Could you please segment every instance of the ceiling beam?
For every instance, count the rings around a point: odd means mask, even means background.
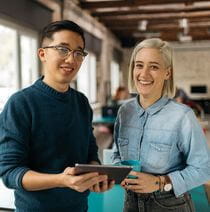
[[[147,30],[164,30],[179,29],[180,27],[178,23],[177,24],[173,23],[169,23],[165,24],[149,24],[147,28]],[[109,28],[114,31],[118,31],[131,30],[138,30],[138,24],[129,25],[125,25],[121,24],[123,25],[110,26]],[[210,21],[206,22],[197,22],[189,23],[189,28],[209,28],[210,26]]]
[[[210,11],[204,11],[202,12],[192,12],[184,13],[186,12],[172,13],[166,13],[149,14],[145,14],[131,15],[124,16],[118,15],[120,16],[103,17],[99,18],[99,20],[105,23],[115,21],[133,21],[148,20],[159,19],[157,20],[166,19],[180,19],[185,18],[189,19],[194,18],[201,18],[205,17],[209,18],[210,16]]]
[[[176,4],[178,5],[174,5],[174,7],[162,7],[164,8],[157,7],[159,8],[152,7],[152,9],[146,8],[141,8],[131,7],[126,9],[122,9],[116,8],[116,10],[108,11],[101,11],[90,13],[94,16],[101,17],[109,16],[124,15],[129,15],[142,14],[146,14],[165,13],[169,13],[178,12],[176,13],[185,12],[191,12],[206,11],[210,11],[210,4],[207,6],[190,6],[192,5],[186,6],[180,5]]]
[[[178,35],[179,37],[179,32],[163,32],[159,35],[161,36],[152,36],[152,34],[151,33],[151,37],[159,37],[164,40],[169,41],[177,41],[179,40]],[[209,40],[210,38],[210,36],[207,32],[205,35],[202,31],[202,33],[198,32],[189,34],[192,38],[194,40]],[[140,33],[136,33],[133,35],[136,42],[142,41],[140,40],[143,39],[150,37],[149,34]],[[121,39],[125,38],[129,38],[131,36],[129,35],[124,34],[122,35],[121,33]]]
[[[116,30],[113,30],[115,34],[126,35],[130,35],[134,33],[144,34],[147,33],[158,33],[156,32],[163,33],[172,33],[183,32],[183,29],[178,27],[174,27],[168,28],[168,31],[165,27],[163,30],[159,31],[160,30],[155,30],[155,28],[151,28],[153,27],[149,28],[145,31],[139,31],[133,28],[133,29]],[[210,36],[210,33],[208,31],[209,28],[207,27],[203,27],[198,30],[197,29],[196,27],[191,27],[193,28],[189,28],[189,33],[187,34],[202,34],[206,35],[209,34]]]
[[[135,6],[150,5],[148,4],[155,5],[167,4],[178,3],[182,3],[191,4],[194,2],[202,2],[207,0],[122,0],[116,1],[112,0],[114,1],[90,1],[92,2],[84,1],[80,2],[80,6],[81,8],[90,10],[100,8],[107,8],[118,7],[116,8],[122,7],[131,6]]]

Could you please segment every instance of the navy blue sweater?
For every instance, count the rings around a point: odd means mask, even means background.
[[[15,204],[18,211],[25,211],[29,212],[34,211],[40,212],[67,211],[82,211],[87,205],[87,198],[88,192],[80,193],[68,188],[57,188],[30,192],[23,189],[21,181],[24,173],[30,169],[42,173],[62,173],[66,167],[72,166],[76,163],[87,163],[93,160],[98,161],[97,148],[94,137],[92,133],[92,112],[87,99],[84,95],[71,88],[67,92],[63,93],[58,92],[47,85],[40,78],[33,85],[14,94],[8,101],[3,111],[0,116],[0,175],[7,187],[15,189]]]

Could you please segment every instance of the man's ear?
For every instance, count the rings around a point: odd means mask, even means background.
[[[38,51],[38,55],[41,61],[41,62],[45,62],[46,60],[45,56],[46,58],[45,50],[43,48],[39,48]]]

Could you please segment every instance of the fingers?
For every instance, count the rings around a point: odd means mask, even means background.
[[[132,171],[128,174],[130,175],[138,177],[140,174],[140,172]]]
[[[157,186],[157,177],[153,175],[145,173],[136,172],[132,172],[130,174],[139,178],[135,179],[128,179],[126,178],[121,184],[122,187],[128,190],[130,190],[137,193],[150,193],[155,191],[159,189],[159,186]]]
[[[73,167],[67,167],[64,171],[63,173],[65,181],[64,185],[67,187],[68,187],[80,192],[83,192],[88,189],[91,191],[96,192],[103,192],[110,189],[115,185],[114,181],[112,181],[108,182],[107,175],[99,175],[99,173],[95,172],[87,173],[85,174],[75,175],[76,173],[76,169]]]
[[[71,188],[80,192],[84,192],[86,190],[91,188],[93,191],[97,190],[95,191],[99,191],[98,187],[97,186],[93,186],[97,184],[98,184],[103,181],[106,181],[107,180],[107,176],[105,175],[101,175],[97,176],[90,178],[85,181],[83,181],[80,183],[78,183],[78,182],[72,185]]]
[[[144,188],[144,186],[140,185],[136,185],[128,184],[124,186],[125,189],[134,190],[143,190]]]
[[[78,184],[81,184],[88,189],[89,188],[92,186],[93,186],[100,183],[101,182],[105,181],[107,180],[107,176],[105,175],[97,175],[99,176],[91,177],[92,178],[85,176],[85,177],[82,181],[78,181],[81,182]]]
[[[104,181],[101,183],[100,190],[101,188],[100,192],[103,192],[108,190],[112,188],[113,188],[114,184],[115,186],[115,181],[113,180],[109,181],[109,180],[105,181]]]
[[[129,185],[127,184],[132,185],[130,184],[135,185],[140,184],[140,179],[125,179],[124,182],[125,185]]]
[[[94,185],[90,188],[90,191],[95,192],[104,192],[110,189],[114,186],[115,182],[114,180],[109,181],[107,180],[105,181],[103,181]]]
[[[116,181],[113,180],[109,181],[108,188],[108,190],[113,188],[115,184],[115,182]]]
[[[96,184],[92,186],[92,191],[95,192],[100,192],[100,187],[99,183],[96,183]]]
[[[73,167],[67,167],[64,171],[65,174],[71,175],[75,175],[76,173],[76,169]]]

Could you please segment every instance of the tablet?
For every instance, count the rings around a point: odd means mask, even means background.
[[[109,180],[115,180],[115,184],[120,184],[127,176],[132,169],[132,167],[130,166],[123,166],[105,165],[100,165],[82,164],[75,164],[76,172],[76,174],[81,174],[91,172],[98,172],[99,174],[103,174],[107,175]]]

